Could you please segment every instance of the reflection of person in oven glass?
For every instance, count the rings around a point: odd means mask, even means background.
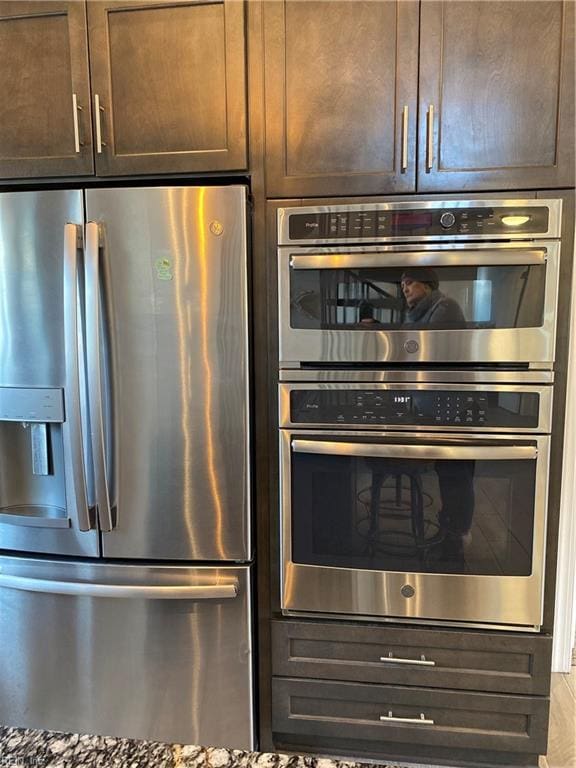
[[[471,530],[475,502],[474,495],[474,482],[475,462],[471,460],[435,460],[435,469],[438,479],[442,507],[439,512],[439,547],[438,556],[442,561],[455,562],[461,562],[465,556],[465,548],[470,545],[472,539]]]
[[[404,325],[409,326],[434,326],[446,328],[451,327],[465,327],[465,320],[462,310],[457,302],[440,291],[437,274],[432,268],[416,266],[405,269],[401,277],[401,287],[407,306]]]
[[[464,547],[472,541],[470,532],[474,509],[474,478],[475,462],[464,460],[435,460],[435,470],[438,478],[441,506],[439,513],[439,531],[437,539],[437,551],[433,554],[438,558],[440,569],[444,563],[458,566],[464,560]],[[426,326],[435,326],[439,328],[465,327],[465,319],[461,309],[457,302],[440,291],[437,273],[431,268],[418,266],[405,269],[401,277],[401,286],[407,306],[404,325],[417,327]]]

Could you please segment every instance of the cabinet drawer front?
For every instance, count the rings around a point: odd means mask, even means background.
[[[549,700],[545,698],[503,696],[374,685],[278,678],[273,678],[272,693],[273,697],[272,712],[273,731],[284,742],[308,736],[362,740],[369,749],[371,742],[399,742],[440,747],[492,749],[497,741],[499,751],[541,753],[546,751],[547,723]]]
[[[274,621],[272,625],[273,651],[273,674],[283,676],[458,689],[520,694],[548,695],[550,682],[551,637],[529,635],[523,636],[502,633],[454,631],[366,626],[326,623]]]

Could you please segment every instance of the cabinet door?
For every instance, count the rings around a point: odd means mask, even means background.
[[[411,0],[378,2],[320,2],[287,0],[264,3],[265,67],[266,158],[267,189],[269,196],[296,196],[360,194],[413,191],[415,187],[415,150],[418,18],[417,4]]]
[[[83,3],[55,0],[51,2],[0,2],[0,177],[9,178],[44,176],[68,176],[93,173],[86,26],[86,11]]]
[[[523,2],[504,0],[477,2],[451,0],[447,2],[424,2],[421,6],[421,43],[419,151],[418,191],[560,187],[574,185],[574,3],[561,1]]]
[[[142,2],[97,2],[88,3],[91,74],[95,116],[96,167],[98,175],[237,170],[246,168],[245,48],[243,3],[236,0],[146,0]]]

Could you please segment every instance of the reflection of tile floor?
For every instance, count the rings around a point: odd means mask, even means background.
[[[472,536],[468,549],[481,573],[503,574],[515,559],[514,554],[521,553],[530,560],[529,548],[510,531],[510,523],[507,513],[511,506],[510,495],[511,491],[509,479],[481,477],[475,479],[475,507],[471,530]],[[424,499],[424,516],[427,523],[426,537],[431,537],[438,531],[436,524],[440,507],[438,482],[435,474],[427,473],[421,476]],[[392,510],[395,505],[395,487],[389,477],[381,493],[381,506]],[[392,537],[395,531],[408,533],[410,529],[409,514],[405,520],[386,517],[386,527]],[[367,507],[369,503],[370,491],[368,485],[359,496],[367,513]],[[410,494],[404,481],[402,495],[403,507],[408,511]],[[465,570],[470,573],[479,571],[466,564],[466,547],[464,551]],[[397,539],[408,544],[410,539]]]

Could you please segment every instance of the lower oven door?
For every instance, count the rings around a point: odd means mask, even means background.
[[[549,453],[549,436],[461,436],[419,433],[400,434],[294,431],[281,431],[282,524],[282,609],[286,612],[332,613],[373,618],[405,618],[470,623],[487,623],[532,628],[541,625]]]

